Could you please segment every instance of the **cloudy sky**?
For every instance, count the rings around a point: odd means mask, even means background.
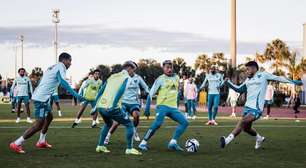
[[[137,60],[141,58],[154,58],[160,61],[173,58],[179,56],[185,58],[190,65],[194,63],[195,58],[202,53],[210,54],[214,52],[221,51],[228,55],[229,51],[229,28],[230,0],[125,0],[92,0],[88,1],[80,0],[29,0],[25,1],[11,0],[0,0],[0,55],[1,59],[0,74],[10,77],[14,76],[14,55],[18,55],[17,63],[20,67],[20,47],[16,37],[22,33],[25,37],[24,60],[25,68],[30,70],[36,65],[45,69],[55,62],[54,53],[52,44],[53,36],[53,26],[51,20],[51,12],[53,8],[61,9],[60,16],[59,34],[60,46],[59,51],[65,51],[71,53],[73,57],[73,64],[67,76],[73,76],[73,80],[78,80],[88,72],[89,68],[94,67],[98,64],[108,64],[121,63],[129,59]],[[306,21],[306,0],[247,0],[237,0],[238,61],[242,62],[244,56],[251,56],[257,51],[262,51],[266,43],[276,38],[280,38],[288,43],[292,49],[301,48],[302,44],[302,26]]]

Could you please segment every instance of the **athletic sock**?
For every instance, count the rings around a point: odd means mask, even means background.
[[[177,144],[177,140],[173,139],[171,139],[169,143],[172,144]]]
[[[76,118],[74,122],[74,123],[78,123],[76,124],[80,123],[80,119]]]
[[[94,119],[92,122],[92,125],[96,125],[96,121]]]
[[[22,137],[24,136],[22,136],[18,138],[14,143],[19,146],[23,144],[22,143],[26,140]]]
[[[111,135],[111,133],[109,131],[106,137],[106,139],[110,139]]]
[[[141,145],[147,145],[147,141],[146,140],[142,140],[140,144]]]
[[[228,144],[236,137],[231,133],[232,134],[227,135],[229,136],[225,138],[225,143]]]
[[[40,133],[40,137],[38,142],[41,143],[46,141],[46,134]]]
[[[262,139],[262,136],[257,133],[256,138],[256,140]]]

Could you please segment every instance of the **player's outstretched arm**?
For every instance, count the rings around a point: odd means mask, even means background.
[[[207,81],[207,77],[206,76],[203,82],[199,88],[198,91],[201,91],[206,85]]]
[[[86,81],[83,81],[78,93],[78,94],[83,96],[84,89],[88,86],[88,80],[84,80]]]
[[[235,91],[239,93],[243,93],[247,91],[247,88],[245,83],[244,83],[240,85],[239,86],[232,83],[231,81],[227,80],[225,82],[226,85]]]
[[[148,117],[149,115],[150,117],[150,110],[151,102],[153,97],[157,92],[159,89],[161,85],[161,82],[159,78],[154,82],[154,83],[150,91],[148,96],[147,97],[146,105],[145,108],[144,115]]]
[[[64,89],[65,88],[70,94],[72,94],[73,97],[75,97],[80,100],[83,99],[82,96],[81,96],[75,91],[71,87],[68,83],[62,76],[59,71],[57,74],[57,78],[60,83]]]

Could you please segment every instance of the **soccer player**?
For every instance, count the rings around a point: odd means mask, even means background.
[[[110,152],[106,147],[104,143],[107,135],[113,123],[113,120],[119,123],[119,124],[123,124],[126,128],[126,134],[127,148],[124,154],[131,155],[141,155],[142,153],[137,150],[133,148],[133,143],[134,127],[132,122],[129,118],[128,114],[121,110],[121,101],[122,97],[125,92],[127,87],[131,81],[129,75],[133,74],[136,67],[134,61],[126,61],[123,66],[123,70],[110,76],[99,91],[96,100],[96,109],[102,117],[105,123],[100,133],[98,144],[96,148],[96,152],[110,153]]]
[[[20,122],[20,110],[22,103],[23,101],[24,103],[26,108],[27,116],[27,121],[28,123],[32,123],[33,121],[31,120],[29,102],[30,104],[30,93],[32,96],[33,90],[32,85],[30,80],[26,75],[26,71],[24,68],[20,68],[18,71],[19,76],[15,79],[11,88],[11,93],[15,94],[14,93],[16,90],[16,108],[15,110],[17,114],[16,124]]]
[[[126,113],[130,114],[133,118],[134,128],[135,126],[134,139],[136,141],[140,141],[140,138],[137,131],[137,126],[139,125],[140,105],[140,91],[141,87],[146,93],[149,93],[149,89],[147,85],[142,78],[142,77],[132,72],[131,77],[131,81],[127,87],[126,91],[125,92],[122,97],[122,110]],[[114,122],[105,140],[105,144],[108,144],[111,136],[115,131],[119,125],[119,123],[115,122]],[[139,66],[135,63],[136,68]]]
[[[14,113],[16,109],[16,90],[17,92],[16,86],[14,90],[10,89],[10,95],[11,105],[12,111],[10,112]]]
[[[267,115],[263,118],[265,119],[269,119],[271,110],[271,106],[273,102],[274,88],[272,84],[271,83],[270,81],[269,84],[268,84],[266,93],[265,98],[265,104],[267,108]]]
[[[243,131],[247,133],[252,136],[256,137],[256,141],[255,148],[256,149],[260,148],[266,137],[261,136],[252,126],[253,122],[261,117],[264,106],[265,95],[267,89],[268,81],[277,81],[287,83],[291,83],[295,84],[296,82],[289,80],[284,77],[276,76],[272,74],[266,72],[262,72],[258,71],[259,68],[257,63],[255,61],[251,61],[245,64],[248,77],[240,86],[235,85],[227,79],[225,83],[231,88],[237,92],[242,93],[246,92],[247,96],[242,118],[237,124],[235,129],[226,137],[220,137],[221,148],[223,148],[231,142],[237,136]]]
[[[61,117],[62,115],[61,109],[59,104],[60,100],[58,94],[58,86],[55,90],[55,91],[52,95],[50,101],[51,107],[52,109],[53,103],[57,106],[56,107],[58,112],[58,116]]]
[[[187,85],[188,86],[186,86],[184,95],[186,95],[188,111],[188,117],[186,118],[191,119],[195,119],[196,117],[195,113],[196,111],[196,106],[197,92],[198,94],[197,88],[194,82],[193,83],[193,79],[190,75]]]
[[[215,121],[217,113],[218,113],[218,108],[220,100],[220,89],[224,83],[223,76],[223,75],[217,72],[217,70],[216,66],[212,66],[209,73],[206,75],[205,79],[199,89],[200,90],[207,86],[206,85],[208,82],[208,100],[207,104],[208,110],[208,119],[209,119],[206,125],[217,125],[219,124]]]
[[[95,106],[95,99],[99,90],[102,85],[102,81],[100,79],[100,72],[97,68],[93,73],[90,73],[88,79],[83,82],[79,91],[79,94],[83,96],[85,99],[82,103],[81,101],[81,106],[80,110],[77,114],[76,118],[72,126],[72,128],[73,128],[78,125],[81,121],[81,117],[88,104],[90,104],[93,110]],[[97,119],[98,112],[94,112],[90,115],[92,115],[92,123],[91,127],[94,128],[96,128],[99,121]]]
[[[139,145],[139,148],[145,151],[149,150],[147,144],[150,138],[151,138],[158,128],[160,128],[166,116],[179,123],[168,145],[168,149],[179,151],[183,151],[183,149],[178,145],[177,141],[187,128],[189,124],[185,116],[178,110],[177,103],[178,90],[179,82],[179,76],[173,73],[173,65],[171,60],[167,60],[163,62],[163,70],[164,74],[158,77],[154,83],[150,91],[147,101],[145,111],[145,115],[149,116],[150,112],[150,106],[152,98],[158,92],[157,98],[156,109],[156,116],[155,120],[146,133],[143,139]]]
[[[227,101],[227,103],[231,106],[232,112],[230,116],[231,117],[236,117],[236,108],[238,99],[240,95],[240,94],[234,91],[233,89],[229,88],[228,96]]]
[[[61,84],[61,86],[67,90],[74,96],[81,100],[84,99],[73,90],[65,79],[66,71],[71,65],[71,56],[67,53],[61,53],[59,56],[59,63],[56,64],[48,68],[44,74],[38,86],[35,90],[33,94],[32,99],[34,103],[36,122],[28,129],[24,132],[25,133],[13,142],[9,146],[11,150],[17,153],[25,153],[21,145],[28,139],[33,136],[36,132],[41,131],[39,140],[36,144],[36,148],[52,148],[52,145],[48,144],[46,140],[46,136],[48,129],[49,125],[53,118],[51,111],[50,103],[49,101],[51,96],[54,92],[58,85]]]

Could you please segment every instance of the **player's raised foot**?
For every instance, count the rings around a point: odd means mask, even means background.
[[[259,149],[262,145],[262,144],[265,140],[267,138],[263,137],[259,137],[261,138],[256,138],[256,140],[255,149]]]
[[[62,115],[62,113],[59,109],[58,114],[58,116],[61,117]]]
[[[142,153],[136,149],[134,148],[130,148],[132,149],[126,149],[125,154],[130,155],[142,155]]]
[[[168,149],[178,151],[184,151],[183,148],[182,148],[176,143],[169,143],[168,145]]]
[[[52,145],[48,144],[48,142],[46,141],[44,142],[38,142],[36,143],[36,147],[42,149],[48,149],[52,148]]]
[[[147,144],[144,144],[140,143],[138,147],[140,149],[143,151],[148,151],[149,148],[148,148]]]
[[[101,152],[106,153],[110,153],[110,151],[104,146],[97,146],[96,148],[96,152],[101,153]]]
[[[28,117],[26,121],[28,123],[33,123],[32,119]]]
[[[20,122],[20,118],[19,117],[16,119],[16,123],[19,123]]]
[[[72,128],[74,128],[79,124],[74,122],[71,127]]]
[[[224,136],[223,135],[220,139],[220,146],[221,148],[225,148],[226,144],[226,141]]]
[[[10,149],[16,153],[23,154],[26,152],[23,150],[21,145],[16,145],[14,142],[9,145]]]
[[[136,133],[135,131],[134,136],[134,140],[138,142],[141,140],[137,131]]]

